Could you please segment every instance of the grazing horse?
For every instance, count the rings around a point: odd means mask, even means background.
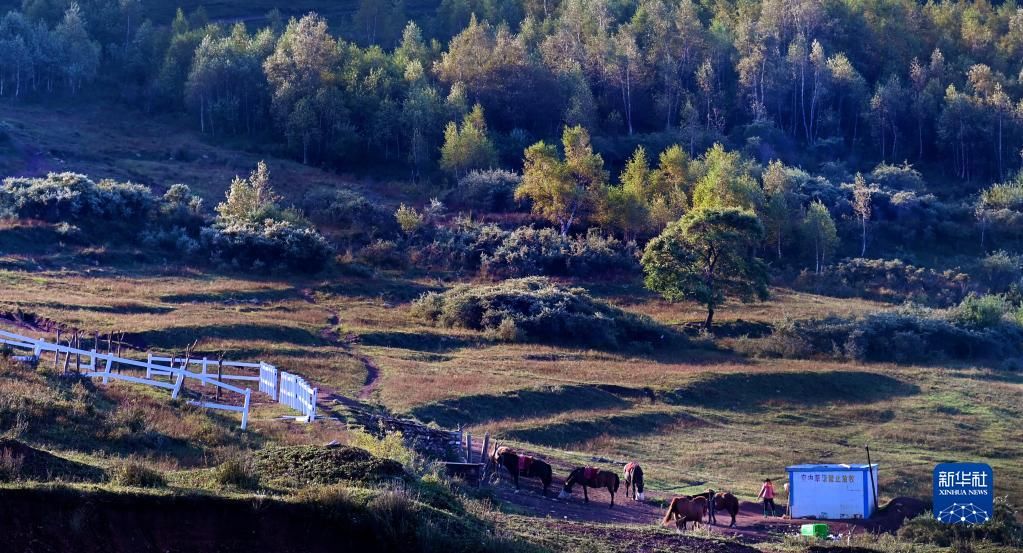
[[[504,466],[512,476],[517,490],[519,489],[519,476],[539,478],[543,485],[542,495],[546,498],[546,492],[552,481],[552,467],[547,463],[539,459],[530,456],[518,454],[506,448],[502,452],[500,447],[495,453],[498,466]]]
[[[572,487],[577,483],[581,485],[584,492],[584,501],[588,504],[588,495],[587,488],[606,488],[610,494],[611,500],[609,508],[613,508],[615,495],[620,485],[620,480],[617,474],[610,471],[587,467],[579,467],[572,470],[566,481],[563,489],[558,498],[566,498],[570,495]]]
[[[644,477],[642,468],[637,462],[630,462],[624,468],[623,475],[626,497],[629,497],[630,487],[631,485],[633,494],[632,497],[634,500],[641,501],[645,500],[644,493]]]
[[[693,522],[695,526],[701,524],[705,513],[707,512],[707,499],[702,496],[688,496],[674,497],[670,503],[666,514],[663,520],[663,524],[667,524],[674,519],[677,528],[680,532],[685,530],[688,522]]]

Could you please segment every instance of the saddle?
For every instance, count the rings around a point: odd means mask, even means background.
[[[583,480],[588,481],[592,480],[600,471],[600,469],[592,467],[583,467]]]

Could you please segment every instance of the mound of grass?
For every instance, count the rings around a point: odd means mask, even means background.
[[[290,485],[331,484],[347,481],[372,481],[393,478],[401,478],[407,476],[401,464],[392,460],[375,457],[363,449],[342,446],[334,447],[312,446],[287,446],[266,448],[255,453],[254,468],[261,480]]]
[[[495,339],[505,341],[554,342],[610,349],[640,345],[647,347],[664,343],[675,337],[671,330],[647,317],[627,312],[594,299],[581,288],[560,286],[543,277],[533,277],[506,281],[490,285],[460,285],[442,293],[427,293],[414,303],[412,312],[417,317],[446,327],[459,327],[483,331]]]
[[[104,471],[96,467],[66,459],[32,447],[16,440],[0,438],[0,481],[28,480],[35,481],[46,481],[55,480],[68,481],[99,482],[107,479]]]
[[[161,472],[152,468],[143,460],[133,458],[121,464],[114,473],[112,479],[115,484],[122,486],[146,488],[159,488],[166,487],[167,481]]]

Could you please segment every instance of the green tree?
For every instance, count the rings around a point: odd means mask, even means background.
[[[647,231],[650,225],[651,173],[645,150],[641,145],[629,160],[619,179],[621,184],[609,187],[601,207],[600,218],[601,222],[622,232],[627,240],[634,238],[639,234]]]
[[[766,264],[751,253],[764,236],[763,227],[756,215],[748,211],[734,208],[707,208],[694,210],[666,228],[660,235],[648,243],[641,260],[645,276],[645,287],[660,294],[668,301],[692,300],[707,307],[706,328],[712,328],[715,309],[729,297],[737,297],[743,301],[764,300],[768,295],[768,278]]]
[[[477,103],[473,108],[463,119],[461,126],[457,126],[454,122],[449,122],[444,133],[444,143],[441,149],[441,167],[459,176],[463,175],[471,170],[492,167],[497,161],[496,150],[488,135],[482,107]]]
[[[767,197],[767,201],[763,216],[767,240],[775,246],[778,259],[782,259],[783,241],[792,226],[792,180],[783,164],[776,159],[769,164],[762,177],[764,191]]]
[[[268,167],[264,161],[260,161],[255,169],[246,180],[236,176],[232,182],[225,201],[216,206],[218,224],[224,227],[240,225],[247,226],[260,223],[268,218],[272,218],[277,208],[276,204],[280,198],[274,192],[270,184],[270,177]]]
[[[692,203],[694,208],[729,207],[741,208],[756,212],[760,210],[764,203],[763,190],[750,173],[749,168],[738,152],[727,152],[720,143],[715,143],[699,161],[701,175],[694,190]]]
[[[827,208],[819,199],[810,204],[802,222],[803,233],[808,244],[812,246],[812,250],[814,257],[815,273],[819,274],[823,271],[826,261],[838,244],[837,230],[833,219]]]
[[[581,127],[565,127],[562,139],[565,152],[565,160],[560,159],[556,146],[541,141],[526,149],[522,182],[514,193],[517,200],[528,199],[532,202],[533,213],[558,224],[562,236],[566,236],[573,223],[584,217],[593,206],[598,195],[606,187],[607,173],[603,170],[603,157],[593,152],[587,131]]]

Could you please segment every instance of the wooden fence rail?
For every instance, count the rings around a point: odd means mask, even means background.
[[[280,376],[279,402],[288,406],[304,414],[309,422],[315,420],[317,388],[312,387],[301,377],[295,374],[281,371]]]
[[[145,361],[120,357],[111,353],[101,353],[96,350],[85,350],[0,330],[0,345],[32,351],[32,356],[24,356],[38,361],[45,352],[53,352],[55,368],[61,355],[65,355],[64,368],[66,369],[73,355],[83,377],[100,378],[105,385],[112,379],[170,390],[173,399],[178,397],[187,380],[196,380],[204,387],[209,385],[217,388],[217,401],[196,400],[188,402],[205,408],[241,413],[241,429],[247,428],[252,389],[227,384],[226,380],[258,382],[260,391],[303,414],[307,421],[315,420],[317,390],[298,375],[281,371],[272,365],[262,362],[256,363],[201,359],[156,356],[149,352]],[[229,391],[243,396],[243,404],[239,406],[219,402],[219,391]],[[223,374],[224,368],[259,369],[259,375]],[[145,370],[145,377],[126,375],[119,372],[123,366],[135,370]],[[200,367],[197,373],[188,369],[194,366]],[[170,380],[159,380],[165,376]],[[209,372],[212,367],[217,372]]]

